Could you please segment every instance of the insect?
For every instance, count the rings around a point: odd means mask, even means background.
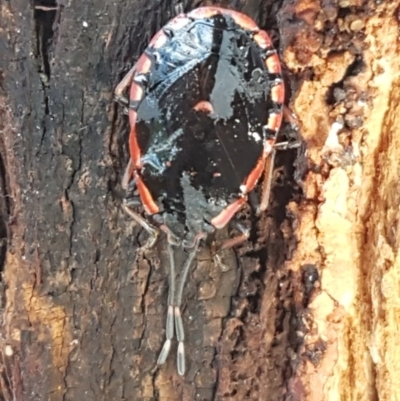
[[[169,22],[155,35],[142,55],[115,90],[116,100],[127,108],[130,124],[129,146],[130,158],[123,180],[123,187],[130,193],[124,203],[125,211],[149,233],[148,247],[153,245],[160,230],[167,234],[170,267],[166,338],[158,360],[160,365],[166,361],[175,332],[178,341],[177,369],[180,376],[185,373],[184,331],[181,314],[182,295],[186,278],[201,241],[211,233],[226,226],[247,201],[248,196],[264,173],[264,183],[260,205],[261,209],[267,209],[270,175],[263,172],[273,159],[276,136],[281,125],[284,96],[284,86],[279,58],[268,34],[259,28],[253,20],[240,12],[216,7],[200,7],[186,14],[180,14]],[[181,280],[176,287],[175,250],[179,247],[187,251],[187,259],[182,267]],[[148,218],[138,213],[136,208],[141,203]],[[124,95],[130,87],[129,98]]]

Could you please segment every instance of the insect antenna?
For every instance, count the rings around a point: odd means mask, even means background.
[[[169,279],[168,306],[166,324],[166,339],[157,361],[158,366],[164,364],[167,358],[171,348],[171,344],[175,331],[178,340],[177,361],[177,365],[178,375],[184,376],[186,368],[185,359],[185,354],[184,343],[185,337],[182,318],[181,308],[183,291],[191,265],[197,253],[201,239],[204,238],[204,233],[197,234],[192,244],[183,243],[183,247],[190,250],[182,269],[180,283],[176,291],[176,275],[174,251],[173,247],[178,244],[168,235],[168,251],[170,267]],[[162,227],[165,231],[167,230]]]
[[[171,345],[171,341],[174,335],[174,309],[175,287],[175,263],[173,245],[175,245],[168,240],[168,251],[170,268],[169,277],[168,303],[168,307],[166,323],[166,339],[157,361],[157,364],[160,365],[164,364],[167,358],[170,351]]]
[[[198,234],[195,238],[193,244],[185,247],[187,248],[191,248],[190,252],[183,267],[181,279],[176,296],[176,302],[174,310],[175,324],[175,328],[178,342],[177,357],[177,366],[178,374],[182,376],[185,372],[186,368],[185,359],[185,354],[184,343],[185,337],[182,318],[181,309],[182,298],[184,286],[190,269],[191,264],[197,253],[199,247],[200,241],[204,236],[204,234]]]

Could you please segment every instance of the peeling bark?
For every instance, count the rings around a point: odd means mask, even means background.
[[[278,154],[269,212],[257,219],[245,209],[242,217],[254,224],[250,242],[224,255],[227,271],[213,264],[207,246],[200,251],[185,290],[184,318],[187,331],[188,371],[184,378],[177,376],[173,355],[161,369],[155,363],[164,339],[168,266],[165,243],[160,240],[155,249],[139,255],[137,250],[147,237],[121,210],[122,189],[120,183],[127,160],[127,119],[112,101],[112,91],[143,50],[153,34],[172,17],[176,1],[109,2],[104,0],[58,4],[51,0],[29,4],[20,0],[0,0],[0,246],[1,280],[0,399],[9,400],[326,400],[400,400],[397,376],[400,370],[399,337],[398,187],[399,67],[399,2],[347,1],[217,1],[213,3],[247,12],[276,39],[285,61],[291,109],[297,114],[304,147]],[[187,9],[212,2],[187,1]]]
[[[303,30],[282,32],[286,42],[285,59],[289,69],[303,72],[309,76],[300,85],[293,107],[300,120],[301,132],[306,142],[310,169],[304,181],[304,200],[300,206],[292,204],[289,208],[298,216],[296,233],[299,245],[287,267],[296,272],[306,261],[317,266],[320,273],[319,290],[312,296],[305,322],[305,340],[297,355],[303,357],[290,384],[295,392],[301,389],[306,400],[342,399],[347,400],[400,400],[400,387],[397,379],[400,365],[400,356],[398,344],[399,325],[398,224],[397,219],[399,200],[397,185],[399,170],[397,160],[399,100],[399,45],[398,2],[345,1],[341,8],[327,1],[322,11],[317,3],[301,3],[281,9],[281,16],[284,21],[291,12],[300,17]],[[335,122],[344,125],[338,132]]]

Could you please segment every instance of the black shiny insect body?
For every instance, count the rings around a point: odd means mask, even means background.
[[[141,177],[153,196],[172,231],[180,237],[185,231],[193,236],[202,230],[211,230],[211,220],[236,198],[242,195],[240,187],[263,153],[266,136],[271,134],[264,127],[269,111],[275,107],[279,110],[280,105],[275,105],[268,95],[274,80],[267,71],[262,55],[247,33],[238,27],[230,17],[218,15],[207,21],[195,20],[178,32],[170,35],[168,45],[159,49],[149,49],[149,55],[154,61],[146,77],[146,94],[137,109],[137,127],[139,147],[142,151]],[[199,102],[207,102],[212,105],[212,110],[195,110]]]
[[[178,373],[185,374],[184,335],[180,306],[185,280],[201,240],[210,233],[225,226],[247,201],[247,197],[263,174],[267,159],[272,157],[276,136],[281,124],[284,90],[279,59],[268,35],[247,16],[238,12],[215,7],[204,7],[176,17],[157,33],[137,63],[118,86],[115,92],[118,101],[129,107],[130,131],[130,160],[124,179],[124,187],[129,188],[134,183],[145,211],[168,236],[170,265],[171,270],[166,334],[167,338],[157,363],[163,364],[168,356],[174,331],[178,340]],[[184,265],[180,284],[175,292],[175,265],[173,247],[189,248],[188,259]],[[157,230],[134,210],[128,202],[124,209],[155,238]],[[129,85],[130,89],[129,101],[122,94]]]

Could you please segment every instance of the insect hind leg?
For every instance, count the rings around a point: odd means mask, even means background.
[[[137,206],[138,200],[134,198],[125,199],[122,206],[125,212],[143,228],[149,234],[149,238],[146,243],[140,250],[146,250],[153,247],[157,240],[159,235],[159,231],[151,224],[137,212],[132,207]]]
[[[132,195],[124,199],[122,206],[124,211],[144,229],[146,230],[149,235],[149,239],[146,243],[141,249],[144,250],[148,249],[154,246],[156,242],[159,235],[159,231],[143,217],[134,209],[142,204],[139,196]],[[132,160],[130,159],[122,180],[122,188],[130,193],[134,191],[135,186],[135,182],[132,178],[133,172],[132,164]]]
[[[220,254],[224,251],[232,248],[245,242],[249,239],[250,235],[250,227],[247,227],[241,223],[237,220],[232,221],[232,223],[239,232],[239,234],[231,238],[226,239],[216,245],[213,255],[213,260],[216,265],[220,267],[222,271],[228,271],[230,267],[223,262],[223,256]]]

